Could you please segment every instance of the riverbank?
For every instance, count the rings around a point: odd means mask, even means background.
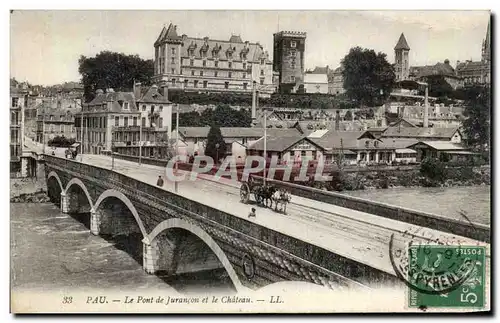
[[[44,203],[49,202],[49,198],[48,198],[45,180],[38,180],[35,178],[22,178],[18,179],[10,179],[10,203]]]
[[[448,168],[440,181],[423,175],[419,169],[382,171],[362,172],[344,172],[336,171],[331,174],[332,180],[328,182],[314,181],[299,183],[298,184],[330,191],[352,191],[378,189],[403,188],[442,187],[463,187],[486,186],[491,185],[491,175],[489,167],[459,167],[455,168]]]

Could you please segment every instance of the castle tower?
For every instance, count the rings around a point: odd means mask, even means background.
[[[274,34],[274,44],[273,67],[273,71],[278,72],[279,74],[279,89],[281,93],[296,92],[303,83],[304,79],[304,56],[305,50],[306,32],[281,31]]]
[[[409,54],[410,48],[403,33],[402,33],[394,49],[395,53],[395,67],[396,81],[400,81],[405,80],[409,78]]]
[[[181,61],[181,51],[182,37],[178,36],[177,31],[177,26],[170,23],[167,29],[164,26],[158,38],[154,44],[155,53],[154,66],[154,79],[157,80],[163,79],[165,81],[170,81],[170,79],[180,75]],[[166,75],[168,78],[161,78]]]

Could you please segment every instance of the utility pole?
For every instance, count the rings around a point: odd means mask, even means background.
[[[46,107],[44,104],[43,113],[42,128],[42,132],[43,150],[43,154],[45,154],[46,143],[45,132],[45,123],[46,111]]]
[[[113,152],[114,144],[114,126],[112,126],[111,131],[111,156],[112,161],[111,170],[114,170],[114,150]]]
[[[179,144],[179,106],[180,105],[176,104],[176,150],[175,148],[177,157],[179,154],[178,150]],[[176,194],[178,191],[178,182],[176,181],[174,181],[174,187]],[[177,160],[174,167],[175,167],[175,172],[177,175],[178,167],[178,163],[179,161]]]
[[[139,144],[139,165],[141,165],[142,153],[142,115],[141,113],[140,121]]]

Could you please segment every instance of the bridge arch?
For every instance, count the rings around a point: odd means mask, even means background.
[[[93,208],[93,204],[92,199],[84,183],[78,178],[72,178],[68,183],[65,190],[62,192],[67,193],[68,193],[72,185],[76,185],[80,187],[85,194],[89,203],[90,207]]]
[[[241,283],[233,267],[224,252],[209,234],[200,227],[180,218],[173,218],[171,219],[165,220],[158,224],[147,237],[147,240],[151,243],[163,232],[169,229],[174,229],[176,228],[185,230],[193,234],[204,242],[213,252],[221,263],[228,274],[238,293],[246,289]]]
[[[112,189],[108,189],[100,195],[94,205],[93,210],[97,211],[100,205],[106,198],[113,197],[118,199],[125,204],[135,219],[138,225],[140,230],[143,237],[147,237],[148,236],[145,228],[134,205],[132,203],[124,194],[116,190]]]
[[[47,177],[47,182],[50,178],[54,177],[57,181],[60,187],[61,191],[61,192],[65,192],[65,190],[61,180],[57,173],[54,171],[50,171]]]

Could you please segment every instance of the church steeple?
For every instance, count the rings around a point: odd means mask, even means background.
[[[482,55],[482,61],[484,62],[488,62],[490,61],[491,49],[490,44],[491,46],[490,25],[491,18],[488,22],[486,37],[483,42]]]
[[[409,54],[410,48],[403,33],[402,33],[399,38],[398,42],[394,48],[395,54],[395,67],[396,81],[400,81],[405,80],[409,78]]]
[[[408,44],[404,35],[404,33],[402,33],[394,49],[395,51],[398,50],[410,50],[410,48]]]

